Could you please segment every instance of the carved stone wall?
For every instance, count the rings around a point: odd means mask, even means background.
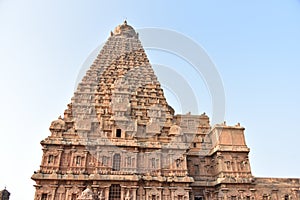
[[[39,170],[35,171],[32,177],[36,184],[35,200],[107,200],[111,198],[123,200],[189,200],[254,199],[299,199],[300,179],[266,179],[253,177],[248,156],[249,150],[246,144],[243,127],[238,124],[234,126],[229,126],[224,123],[211,126],[208,116],[204,113],[200,115],[174,115],[174,110],[168,105],[160,84],[157,79],[135,30],[125,22],[114,30],[95,60],[78,86],[63,116],[52,122],[50,128],[51,135],[42,141],[43,155]]]

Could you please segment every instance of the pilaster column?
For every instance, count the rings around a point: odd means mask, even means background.
[[[57,186],[52,186],[52,195],[51,200],[54,200],[55,198],[55,197]]]
[[[134,154],[134,158],[135,158],[133,163],[133,167],[136,173],[137,172],[139,171],[138,168],[137,162],[138,158],[138,152],[135,151]],[[139,167],[140,167],[140,166],[139,165]]]
[[[85,157],[84,162],[84,171],[87,171],[87,164],[88,156],[88,152],[86,149],[84,152]]]
[[[131,189],[132,191],[132,200],[136,200],[137,188],[133,188]]]
[[[43,148],[42,150],[43,152],[41,164],[41,167],[45,165],[46,162],[47,164],[47,159],[46,161],[47,157],[47,153],[48,149],[47,148]]]
[[[145,163],[145,167],[147,170],[148,171],[150,167],[149,158],[149,154],[151,153],[148,152],[143,153],[145,154],[145,160],[143,162]]]
[[[218,154],[217,157],[218,168],[219,172],[223,172],[223,167],[224,163],[222,158],[224,157],[220,154]]]
[[[164,187],[162,194],[162,199],[165,200],[169,200],[169,192],[166,187],[165,189]]]
[[[105,199],[109,199],[109,187],[105,187],[104,191],[105,189]]]
[[[157,189],[159,192],[159,200],[166,200],[164,199],[163,198],[163,191],[162,193],[163,189],[162,187],[157,187]]]
[[[96,152],[97,150],[96,156],[95,167],[97,170],[101,161],[100,154],[99,146],[97,146]]]
[[[125,187],[123,186],[121,186],[121,200],[125,200],[124,199],[125,194],[124,196]]]
[[[235,173],[236,172],[238,171],[237,164],[237,157],[233,157],[234,169]]]
[[[173,153],[170,153],[169,156],[169,164],[170,168],[172,171],[173,173]]]
[[[170,198],[171,200],[175,200],[175,190],[178,188],[174,187],[171,187],[169,188],[171,192],[170,193]]]
[[[69,185],[65,186],[66,190],[65,200],[69,200],[69,191],[71,187],[72,186],[67,186]]]
[[[74,152],[77,152],[75,151],[77,150],[72,148],[70,152],[71,153],[70,157],[71,155],[70,162],[70,167],[72,168],[74,165]]]
[[[141,186],[139,186],[138,192],[139,200],[145,200],[145,198],[143,196],[144,192],[144,188]]]
[[[151,189],[151,187],[144,187],[145,191],[145,200],[150,200],[149,197],[149,192]],[[144,199],[143,198],[143,200],[144,200]]]
[[[58,155],[58,162],[56,166],[58,167],[58,171],[60,166],[61,160],[63,149],[58,149],[59,154]]]

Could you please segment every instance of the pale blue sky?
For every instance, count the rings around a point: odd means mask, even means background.
[[[39,142],[50,134],[48,128],[52,120],[61,115],[70,101],[75,85],[76,78],[82,64],[89,54],[109,36],[109,32],[126,18],[129,24],[136,28],[157,27],[175,30],[191,38],[205,49],[215,64],[222,78],[226,96],[226,124],[235,124],[239,121],[246,129],[245,134],[248,146],[251,148],[250,159],[254,176],[289,177],[300,177],[299,134],[298,126],[300,119],[300,79],[300,0],[256,0],[242,1],[238,0],[178,1],[96,1],[53,0],[49,1],[27,0],[0,0],[0,85],[1,95],[0,112],[0,131],[1,137],[0,154],[1,158],[0,189],[6,185],[12,194],[11,200],[33,199],[34,190],[33,186],[34,182],[29,179],[32,173],[39,168],[42,152]],[[151,61],[160,63],[165,60],[154,53],[149,56]]]

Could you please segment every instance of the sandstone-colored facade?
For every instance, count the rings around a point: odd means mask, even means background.
[[[50,126],[51,135],[41,142],[43,149],[43,155],[40,169],[33,174],[32,178],[36,183],[35,200],[154,200],[162,200],[241,199],[249,200],[256,199],[300,199],[300,179],[287,179],[257,178],[252,176],[250,164],[248,157],[249,149],[246,144],[244,136],[244,128],[239,125],[231,126],[224,124],[210,125],[209,118],[205,113],[201,115],[174,115],[174,110],[168,105],[160,84],[155,75],[135,30],[125,22],[116,27],[79,85],[63,116],[52,122]]]

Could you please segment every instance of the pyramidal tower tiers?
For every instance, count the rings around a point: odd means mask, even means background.
[[[100,133],[111,137],[116,131],[115,129],[121,128],[121,138],[125,138],[131,136],[136,136],[138,130],[140,134],[143,128],[153,121],[152,126],[157,126],[156,134],[160,133],[162,127],[170,127],[174,111],[167,103],[160,85],[157,79],[142,46],[134,29],[125,22],[118,26],[111,35],[89,70],[87,71],[86,75],[78,86],[71,103],[65,113],[64,120],[60,120],[67,123],[67,128],[74,128],[77,130],[92,130],[88,138],[95,133]]]
[[[151,66],[135,30],[125,22],[114,30],[79,84],[63,116],[52,122],[50,126],[51,135],[42,141],[43,153],[40,169],[34,172],[32,178],[36,184],[35,200],[156,200],[251,199],[277,199],[288,198],[299,199],[300,179],[271,179],[257,178],[252,176],[248,157],[249,149],[246,145],[244,137],[244,128],[239,125],[231,126],[221,124],[210,127],[209,118],[205,114],[199,115],[174,115],[174,110],[168,105],[160,84]]]

